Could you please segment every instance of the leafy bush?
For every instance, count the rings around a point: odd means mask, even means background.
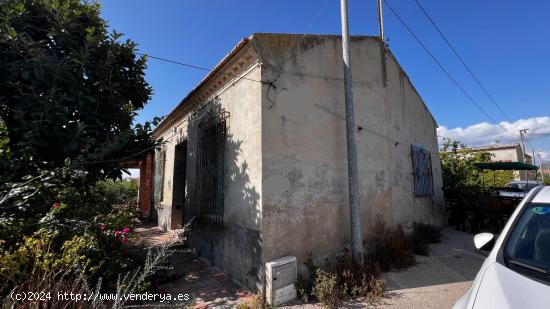
[[[337,274],[318,269],[316,273],[315,279],[313,287],[313,295],[324,305],[329,308],[336,308],[342,304],[346,297],[346,287],[339,285],[338,278]]]
[[[88,267],[90,260],[82,254],[86,248],[92,246],[91,239],[86,237],[76,236],[59,244],[59,234],[50,232],[42,228],[31,236],[24,238],[22,245],[15,250],[10,252],[3,252],[0,256],[0,277],[2,281],[0,288],[1,295],[5,294],[14,286],[21,282],[26,281],[34,275],[55,272],[59,269],[65,269],[72,265],[75,265],[83,269]]]
[[[512,171],[481,171],[475,167],[475,163],[491,161],[491,154],[487,152],[479,152],[473,151],[463,144],[458,141],[454,141],[446,139],[440,152],[443,181],[443,189],[449,214],[449,225],[455,225],[460,229],[465,230],[468,224],[471,232],[476,233],[482,228],[487,227],[488,223],[494,225],[496,230],[500,230],[502,227],[500,222],[496,222],[504,215],[510,215],[501,208],[496,212],[486,207],[483,196],[489,196],[490,190],[505,186],[509,181],[513,180],[514,176]],[[486,218],[490,222],[484,222]]]
[[[441,229],[435,225],[427,224],[423,223],[413,222],[411,235],[408,237],[415,254],[422,255],[429,255],[429,244],[436,243],[440,242],[441,234]]]
[[[137,202],[139,184],[137,179],[126,179],[128,180],[117,181],[109,180],[103,181],[99,181],[96,185],[96,190],[100,191],[113,204],[133,205]]]
[[[138,222],[135,208],[127,205],[118,205],[120,199],[115,195],[106,194],[105,182],[79,190],[75,187],[67,186],[60,190],[55,202],[49,207],[47,213],[37,218],[14,219],[0,221],[0,234],[7,236],[0,246],[0,278],[4,279],[1,284],[0,295],[4,295],[14,286],[29,279],[32,272],[47,273],[54,270],[59,266],[67,266],[68,261],[72,263],[77,261],[92,284],[97,283],[100,277],[104,279],[104,289],[113,289],[119,275],[134,269],[141,264],[142,259],[126,250],[126,243],[132,236],[131,232]],[[117,188],[118,183],[109,183],[110,188]]]
[[[46,301],[27,300],[17,301],[7,297],[3,299],[5,308],[123,308],[127,308],[131,305],[140,305],[148,306],[152,304],[137,303],[121,297],[115,300],[103,301],[99,298],[86,301],[76,302],[70,299],[65,300],[57,298],[57,292],[70,293],[82,295],[88,295],[100,293],[107,280],[100,278],[95,285],[91,285],[87,273],[76,263],[62,263],[55,267],[39,268],[36,263],[31,267],[30,276],[10,291],[17,292],[26,292],[31,291],[39,293],[50,294],[50,299],[45,297]],[[174,246],[179,246],[179,242],[165,243],[156,249],[148,249],[144,263],[120,274],[109,286],[108,292],[119,294],[144,293],[142,287],[147,284],[147,278],[160,271],[166,270],[165,264],[168,257],[175,252]]]

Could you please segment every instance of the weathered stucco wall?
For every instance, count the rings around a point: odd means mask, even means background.
[[[190,99],[185,116],[157,135],[167,140],[163,206],[158,211],[159,225],[166,229],[174,228],[182,213],[189,219],[187,208],[193,207],[195,187],[197,140],[197,122],[206,109],[198,107],[207,101],[230,112],[225,167],[223,234],[217,234],[194,226],[188,241],[200,254],[224,269],[237,281],[249,287],[260,287],[262,263],[287,255],[296,255],[300,265],[311,251],[318,258],[329,257],[342,251],[349,241],[349,218],[341,46],[339,36],[316,36],[256,34],[246,46],[259,56],[260,66],[249,66],[245,79],[236,80],[216,79],[199,87],[196,96],[203,90],[218,89],[199,100]],[[361,37],[351,39],[358,157],[363,230],[365,240],[377,216],[382,216],[387,223],[407,226],[414,221],[442,224],[444,220],[441,172],[436,134],[436,123],[405,74],[392,56],[388,55],[388,88],[382,88],[379,42],[376,38]],[[411,153],[411,144],[422,144],[432,155],[434,198],[414,198]],[[174,161],[176,145],[186,139],[188,146],[185,187],[174,178]],[[238,52],[225,66],[246,66],[247,60]],[[185,207],[178,209],[174,193],[185,190]]]
[[[318,258],[340,253],[349,242],[349,223],[343,74],[341,42],[338,36],[313,36],[302,39],[302,35],[276,35],[262,34],[255,36],[265,72],[264,80],[275,80],[276,91],[267,96],[269,86],[264,85],[262,105],[263,204],[263,239],[264,257],[266,261],[287,255],[297,255],[300,265],[311,251]],[[436,123],[407,77],[393,57],[389,54],[387,59],[388,87],[383,89],[381,81],[381,59],[378,39],[370,37],[354,37],[351,43],[356,126],[363,128],[356,131],[363,231],[365,240],[377,216],[382,216],[387,223],[407,226],[414,221],[439,224],[444,222],[441,172],[436,134]],[[432,154],[434,193],[433,198],[414,198],[410,144],[421,144]]]
[[[196,248],[198,253],[226,271],[233,279],[249,287],[257,287],[261,262],[261,199],[262,173],[261,138],[261,84],[252,80],[261,80],[261,68],[255,64],[244,75],[248,79],[237,79],[233,81],[226,81],[218,91],[204,101],[189,107],[187,112],[167,130],[158,136],[167,141],[165,145],[166,155],[164,189],[162,208],[158,209],[159,226],[166,230],[176,228],[175,222],[184,212],[187,220],[191,219],[190,210],[194,205],[196,170],[197,138],[197,125],[201,118],[209,108],[222,108],[231,115],[227,118],[228,130],[225,151],[224,206],[223,229],[216,232],[202,229],[194,223],[187,242],[191,247]],[[187,140],[186,180],[185,185],[173,186],[179,182],[174,177],[174,163],[176,145]],[[185,208],[176,209],[173,197],[177,190],[185,190]]]

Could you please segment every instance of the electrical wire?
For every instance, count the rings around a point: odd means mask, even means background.
[[[418,0],[414,0],[419,8],[442,38],[453,53],[466,69],[479,86],[492,102],[504,116],[518,131],[520,130],[497,102],[480,80],[467,64],[465,62],[463,58],[461,57],[456,49],[450,42],[438,26],[430,15]]]
[[[422,5],[419,0],[413,0],[431,24],[439,34],[443,40],[457,58],[469,73],[478,85],[492,102],[510,123],[513,126],[519,131],[522,130],[516,126],[514,122],[497,102],[473,71],[466,63],[463,58],[458,52],[457,50],[449,40],[427,11]],[[550,136],[550,133],[530,133],[527,135],[546,136]],[[534,148],[526,136],[525,140],[533,150]],[[538,154],[541,160],[540,154]]]
[[[208,72],[212,72],[214,70],[212,69],[206,68],[182,62],[156,56],[153,56],[149,54],[137,52],[134,53],[140,55],[157,60],[166,62],[183,66],[194,69]],[[267,82],[248,78],[241,76],[237,76],[236,74],[228,73],[230,74],[237,78],[255,82],[258,82],[264,84],[270,84],[270,82]]]
[[[517,137],[517,134],[509,130],[502,125],[498,122],[486,111],[483,108],[458,82],[441,63],[429,49],[400,16],[386,0],[384,2],[393,14],[408,32],[417,42],[439,67],[443,72],[451,81],[469,100],[473,104],[489,119],[498,126],[505,131]]]
[[[301,44],[307,35],[309,35],[308,33],[313,25],[314,25],[323,13],[329,1],[330,0],[325,0],[324,2],[318,11],[314,18],[307,27],[301,39],[300,44]]]

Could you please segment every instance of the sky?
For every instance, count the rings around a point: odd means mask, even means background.
[[[515,136],[507,131],[528,130],[526,149],[539,151],[545,160],[550,161],[550,135],[534,135],[550,133],[550,26],[550,1],[542,0],[523,1],[511,0],[464,0],[458,1],[418,0],[505,113],[506,117],[482,90],[444,42],[413,0],[386,0],[430,50],[451,75],[486,112],[490,118],[478,109],[442,72],[429,55],[425,52],[392,14],[388,6],[384,4],[384,27],[389,46],[434,116],[439,126],[438,135],[458,139],[472,146],[499,143],[519,143],[519,132]],[[137,43],[140,52],[211,69],[244,37],[256,32],[339,34],[341,30],[340,17],[340,0],[280,0],[276,1],[228,0],[102,0],[102,15],[111,27]],[[146,78],[155,92],[147,106],[140,111],[136,121],[143,122],[168,114],[185,95],[205,76],[205,72],[149,58]],[[355,35],[378,35],[376,0],[349,0],[350,34]]]

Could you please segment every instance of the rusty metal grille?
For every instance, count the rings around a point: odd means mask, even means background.
[[[201,227],[216,229],[223,227],[224,201],[224,170],[225,149],[227,130],[227,125],[226,120],[230,114],[222,109],[216,111],[212,110],[208,111],[198,124],[197,147],[196,184],[196,197],[193,209],[194,215],[197,221]]]
[[[429,151],[425,150],[422,146],[418,145],[411,145],[411,155],[413,168],[414,190],[415,197],[424,197],[433,195],[433,179],[431,159],[431,155]]]

